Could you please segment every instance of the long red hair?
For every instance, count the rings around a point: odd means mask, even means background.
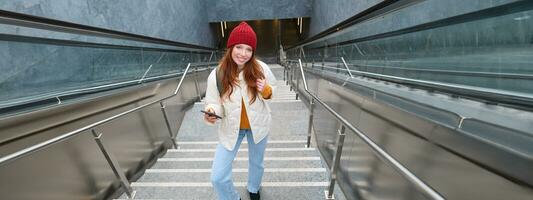
[[[233,91],[234,87],[238,86],[238,76],[239,72],[238,69],[238,65],[233,61],[232,56],[233,47],[229,47],[226,51],[225,55],[221,59],[219,63],[220,67],[224,74],[221,79],[222,86],[223,88],[220,96],[223,101],[225,97],[229,98]],[[255,53],[252,53],[250,60],[246,62],[243,68],[243,72],[244,78],[248,88],[249,94],[252,98],[250,99],[250,103],[254,103],[257,98],[258,93],[257,90],[256,80],[265,78],[262,68],[256,59]]]

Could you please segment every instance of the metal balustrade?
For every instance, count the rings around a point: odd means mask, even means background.
[[[345,132],[346,128],[352,131],[371,148],[372,152],[380,159],[394,169],[418,190],[431,199],[441,200],[446,199],[416,176],[373,141],[364,133],[350,123],[317,96],[310,91],[309,91],[302,63],[300,58],[297,63],[300,73],[303,84],[304,90],[309,97],[310,105],[310,112],[307,143],[309,148],[313,123],[314,101],[316,101],[332,114],[341,124],[338,130],[338,134],[335,147],[335,151],[332,164],[330,168],[330,182],[325,194],[325,199],[335,199],[333,192],[337,176],[336,174],[339,167],[342,150],[344,144]],[[296,63],[294,60],[288,60],[288,64],[286,63],[285,70],[289,79],[286,81],[292,85],[297,68],[290,64]],[[299,81],[296,82],[295,90],[298,94]]]
[[[91,124],[69,132],[48,140],[7,155],[0,158],[0,166],[6,165],[13,161],[49,147],[57,143],[68,140],[68,139],[83,133],[85,131],[90,130],[99,148],[104,155],[110,167],[113,171],[115,175],[120,181],[122,186],[126,189],[126,193],[129,198],[134,198],[136,192],[131,188],[130,184],[125,175],[121,170],[121,168],[115,157],[108,152],[107,148],[102,141],[102,133],[95,130],[95,128],[99,126],[132,113],[136,112],[154,104],[159,103],[163,117],[164,117],[167,128],[169,132],[169,136],[173,142],[174,149],[177,147],[177,143],[175,139],[178,135],[173,135],[168,118],[166,113],[164,101],[177,95],[180,90],[183,81],[187,76],[191,66],[195,67],[194,73],[212,69],[209,67],[216,63],[201,63],[193,64],[189,63],[186,68],[181,74],[182,75],[174,93],[168,96],[142,105],[115,115]],[[200,66],[208,66],[200,70],[196,69]],[[199,98],[201,96],[197,87],[196,91]]]

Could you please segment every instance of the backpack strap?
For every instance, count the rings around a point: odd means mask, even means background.
[[[224,74],[222,69],[219,69],[222,67],[218,66],[216,69],[216,85],[219,93],[219,97],[221,95],[223,91],[222,92],[223,88],[222,83],[221,81],[223,80],[221,80],[223,75]]]

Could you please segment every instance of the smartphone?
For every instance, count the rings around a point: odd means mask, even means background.
[[[214,113],[209,112],[202,110],[201,111],[201,112],[209,115],[209,116],[213,116],[219,119],[222,119],[222,117],[218,115],[217,115]]]

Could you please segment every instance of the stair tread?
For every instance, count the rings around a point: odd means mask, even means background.
[[[159,161],[154,164],[151,169],[174,169],[178,168],[187,169],[194,168],[199,169],[212,168],[212,158],[207,159],[201,159],[201,161],[194,161],[196,160],[189,161],[186,159],[163,160],[159,159]],[[302,168],[311,167],[322,166],[322,162],[319,157],[309,157],[309,160],[298,160],[297,162],[290,160],[270,160],[265,158],[264,164],[265,168]],[[247,168],[248,164],[248,160],[244,159],[238,159],[233,162],[233,168]]]
[[[287,172],[283,171],[270,171],[266,167],[262,180],[264,182],[328,182],[328,176],[325,168],[292,168],[296,170]],[[204,169],[200,172],[192,171],[188,169],[181,172],[161,172],[147,171],[145,175],[137,181],[137,183],[146,182],[188,182],[192,181],[197,182],[210,182],[211,174],[211,169]],[[248,178],[247,168],[237,168],[233,171],[232,178],[234,182],[246,182]],[[313,172],[303,171],[299,171],[296,169],[317,169]]]
[[[209,149],[213,151],[207,152],[198,152],[194,151],[186,152],[167,152],[167,154],[162,158],[206,158],[213,157],[215,153],[214,149]],[[318,157],[319,153],[315,151],[266,151],[265,153],[265,157],[292,157],[296,156],[309,157],[314,156]],[[244,157],[248,157],[248,152],[241,150],[248,150],[246,149],[242,149],[238,152],[236,157],[240,158]],[[194,149],[184,149],[187,150],[196,150]],[[205,150],[203,149],[195,149],[198,150]]]
[[[213,189],[209,188],[212,186],[205,186],[203,187],[133,187],[136,192],[135,199],[217,199]],[[276,183],[281,187],[263,186],[261,189],[261,200],[268,200],[290,199],[299,200],[324,200],[324,192],[327,182],[321,182],[313,186],[296,186],[284,187],[284,184]],[[249,199],[246,187],[240,183],[236,183],[236,188],[240,194],[241,198],[245,200]],[[120,199],[126,199],[125,194]],[[345,198],[335,198],[342,200]]]

